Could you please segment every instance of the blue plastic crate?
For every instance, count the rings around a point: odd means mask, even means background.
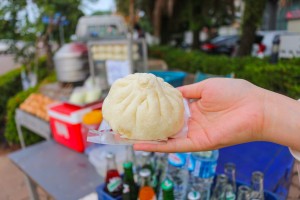
[[[277,195],[269,191],[265,190],[264,193],[264,200],[280,200],[283,198],[281,198]],[[239,186],[243,185],[247,185],[247,184],[242,183],[238,181],[237,182],[237,190]]]
[[[264,186],[265,190],[269,191],[275,194],[281,198],[278,199],[286,199],[288,192],[293,164],[294,164],[294,160],[289,151],[287,147],[280,145],[268,142],[250,142],[252,143],[247,143],[224,148],[220,149],[217,169],[217,173],[223,173],[225,163],[232,162],[236,164],[236,179],[248,185],[250,184],[251,177],[252,171],[262,171],[264,174]]]
[[[106,183],[102,184],[96,188],[96,191],[98,195],[98,200],[122,200],[122,197],[120,196],[116,198],[111,197],[111,196],[104,191],[105,184]]]
[[[96,189],[98,196],[98,200],[122,200],[122,197],[114,198],[107,194],[104,190],[104,188],[105,184],[101,184],[101,185],[96,188]],[[281,198],[275,194],[272,193],[268,191],[265,191],[264,194],[265,200],[280,200],[283,198]],[[237,182],[237,187],[241,185],[247,185],[242,183],[240,183],[242,182]]]
[[[183,85],[185,77],[186,77],[186,73],[185,72],[175,71],[149,71],[149,73],[151,73],[158,77],[160,77],[165,80],[164,81],[169,83],[170,84],[174,87],[178,87]]]

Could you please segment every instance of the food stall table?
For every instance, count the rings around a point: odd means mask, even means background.
[[[65,200],[73,200],[81,198],[95,191],[96,187],[102,183],[103,183],[103,178],[99,176],[92,164],[88,161],[88,157],[83,154],[78,153],[58,144],[54,140],[49,140],[27,147],[26,149],[20,150],[10,154],[9,157],[17,167],[19,167],[30,180],[32,184],[31,186],[34,193],[32,197],[34,199],[38,199],[36,192],[36,185],[38,185],[52,197],[58,200],[62,199]]]
[[[41,119],[26,112],[19,109],[16,109],[15,121],[16,123],[18,134],[22,148],[25,148],[26,144],[25,144],[23,135],[21,127],[23,126],[37,134],[47,140],[51,139],[51,133],[49,123]]]

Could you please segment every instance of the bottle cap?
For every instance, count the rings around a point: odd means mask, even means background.
[[[173,190],[174,185],[172,181],[168,179],[167,179],[163,181],[161,185],[162,189],[162,190],[166,191],[170,191]]]
[[[123,164],[124,169],[131,169],[133,165],[133,163],[129,161],[125,162]]]
[[[149,169],[145,168],[145,169],[140,170],[139,174],[142,178],[149,177],[151,175],[151,171]]]
[[[188,200],[199,200],[201,196],[199,192],[195,191],[192,191],[188,193]]]
[[[108,152],[106,155],[107,160],[108,159],[111,159],[115,157],[115,156],[112,152]]]

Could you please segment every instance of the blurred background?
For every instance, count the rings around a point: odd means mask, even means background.
[[[98,145],[86,142],[88,129],[97,129],[102,121],[101,106],[112,82],[134,72],[149,72],[161,77],[175,87],[200,81],[213,77],[243,78],[261,87],[289,96],[295,99],[300,99],[300,0],[188,0],[184,1],[174,0],[30,0],[23,1],[10,0],[0,0],[0,173],[0,199],[101,199],[107,170],[106,152],[113,151],[116,157],[119,173],[123,174],[123,164],[133,150],[105,145]],[[264,173],[264,181],[265,199],[300,199],[300,187],[295,161],[287,147],[265,142],[254,142],[218,150],[218,157],[213,157],[215,153],[203,155],[211,155],[214,163],[213,176],[222,174],[228,163],[233,162],[236,167],[236,180],[238,184],[251,185],[251,175],[255,170]],[[133,157],[151,160],[153,166],[157,166],[157,162],[163,166],[160,170],[167,168],[168,155],[144,155],[140,152],[133,152]],[[144,165],[140,163],[135,163],[137,168]]]

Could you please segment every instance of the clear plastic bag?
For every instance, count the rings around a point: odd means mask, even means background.
[[[89,130],[87,138],[88,143],[89,142],[101,144],[120,145],[131,145],[137,143],[144,143],[159,144],[163,144],[167,142],[168,138],[165,139],[167,140],[135,140],[124,138],[119,134],[113,131],[109,125],[105,120],[103,120],[98,130]],[[188,100],[184,99],[184,110],[185,108],[184,117],[184,124],[181,130],[172,137],[169,138],[182,138],[187,137],[188,127],[188,121],[190,117],[190,112]]]

